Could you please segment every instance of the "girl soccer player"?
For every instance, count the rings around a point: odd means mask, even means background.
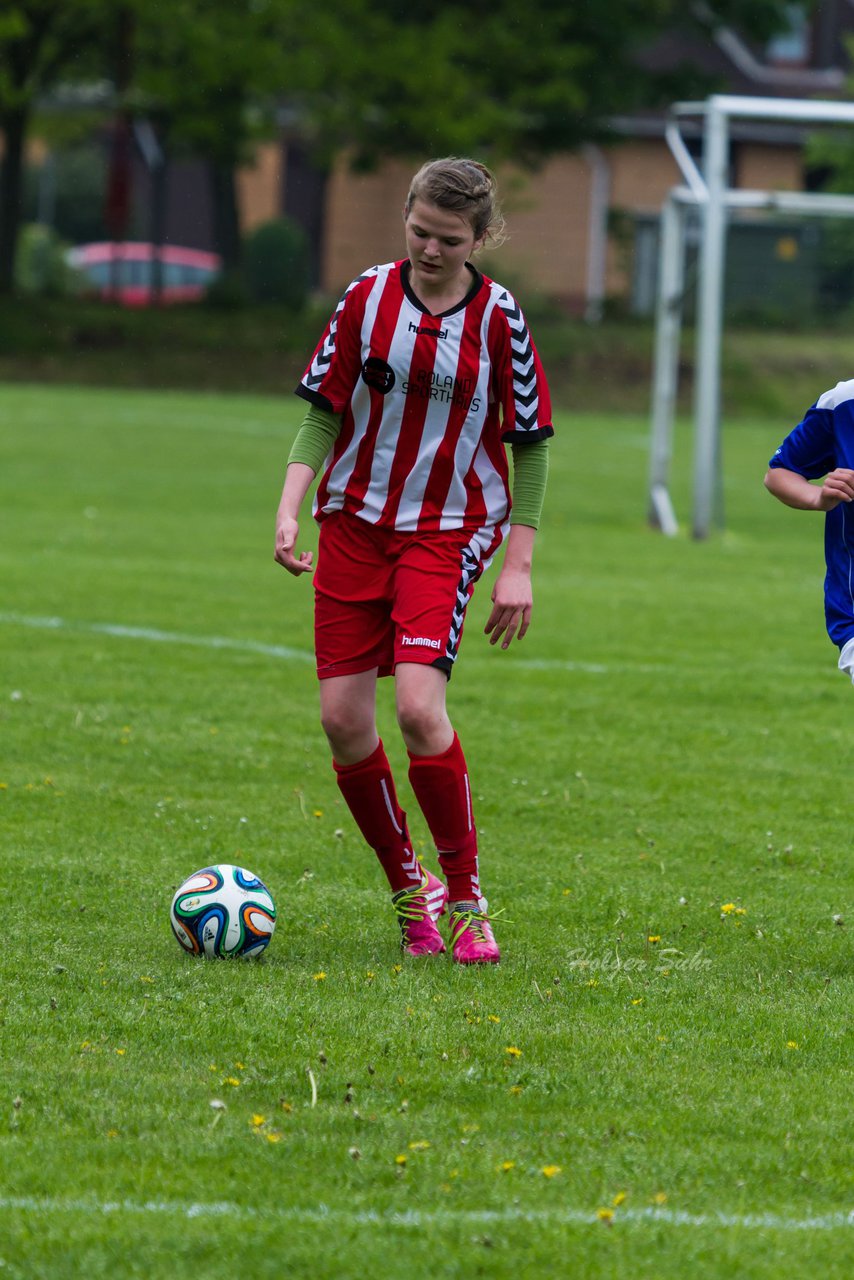
[[[315,590],[315,642],[322,719],[340,792],[388,878],[405,952],[415,956],[446,951],[435,921],[448,907],[453,960],[464,965],[501,959],[479,882],[477,838],[466,759],[446,709],[446,692],[473,588],[507,534],[506,548],[484,632],[504,649],[527,632],[532,610],[531,564],[548,467],[547,439],[553,435],[548,387],[523,315],[510,292],[476,270],[469,259],[487,243],[499,244],[503,225],[491,171],[471,159],[446,158],[425,164],[414,176],[403,208],[406,258],[368,269],[346,288],[296,392],[309,406],[292,449],[277,517],[275,559],[295,577],[312,570],[312,554],[296,551],[300,509],[316,474],[322,471],[313,506],[320,527]],[[445,883],[421,866],[414,853],[376,721],[376,678],[394,675],[397,719],[409,757],[409,781],[432,835]],[[512,513],[507,451],[513,455]]]

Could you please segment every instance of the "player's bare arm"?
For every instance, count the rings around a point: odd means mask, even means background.
[[[304,463],[291,463],[288,468],[276,520],[275,560],[295,577],[313,570],[313,556],[310,551],[294,552],[299,534],[299,514],[302,504],[314,478],[315,472]]]
[[[522,639],[530,626],[533,602],[531,574],[534,542],[536,531],[533,527],[519,524],[511,526],[502,568],[496,580],[492,595],[493,606],[484,629],[492,645],[501,641],[501,649],[507,649],[514,638]]]
[[[829,511],[841,503],[854,500],[854,471],[843,468],[836,469],[827,475],[821,485],[814,484],[798,473],[781,467],[768,469],[764,482],[767,489],[785,505],[802,510]]]

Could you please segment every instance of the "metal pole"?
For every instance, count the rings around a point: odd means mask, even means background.
[[[684,242],[686,211],[684,205],[671,192],[662,209],[659,254],[659,277],[656,319],[651,420],[651,447],[649,485],[650,502],[649,523],[672,537],[678,528],[669,493],[669,477],[672,454],[673,425],[678,385],[678,371],[684,284]]]
[[[696,351],[694,506],[693,521],[693,536],[699,539],[707,537],[712,523],[715,498],[720,492],[720,362],[725,263],[726,211],[724,196],[727,185],[728,141],[728,119],[712,98],[708,103],[704,152],[704,169],[709,198],[702,209],[704,235],[701,248],[700,263]]]

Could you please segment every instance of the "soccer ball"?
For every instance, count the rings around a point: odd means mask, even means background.
[[[181,884],[173,898],[170,913],[171,927],[181,947],[191,954],[213,957],[256,957],[269,945],[276,923],[276,908],[270,892],[261,880],[248,870],[231,864],[218,864],[198,870]]]

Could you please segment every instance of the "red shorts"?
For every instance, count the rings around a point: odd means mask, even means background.
[[[320,679],[377,669],[380,676],[390,675],[399,661],[431,665],[450,673],[458,652],[466,608],[485,565],[477,540],[463,529],[431,533],[402,533],[378,527],[347,513],[336,512],[321,522],[315,577],[315,643],[318,675]]]

